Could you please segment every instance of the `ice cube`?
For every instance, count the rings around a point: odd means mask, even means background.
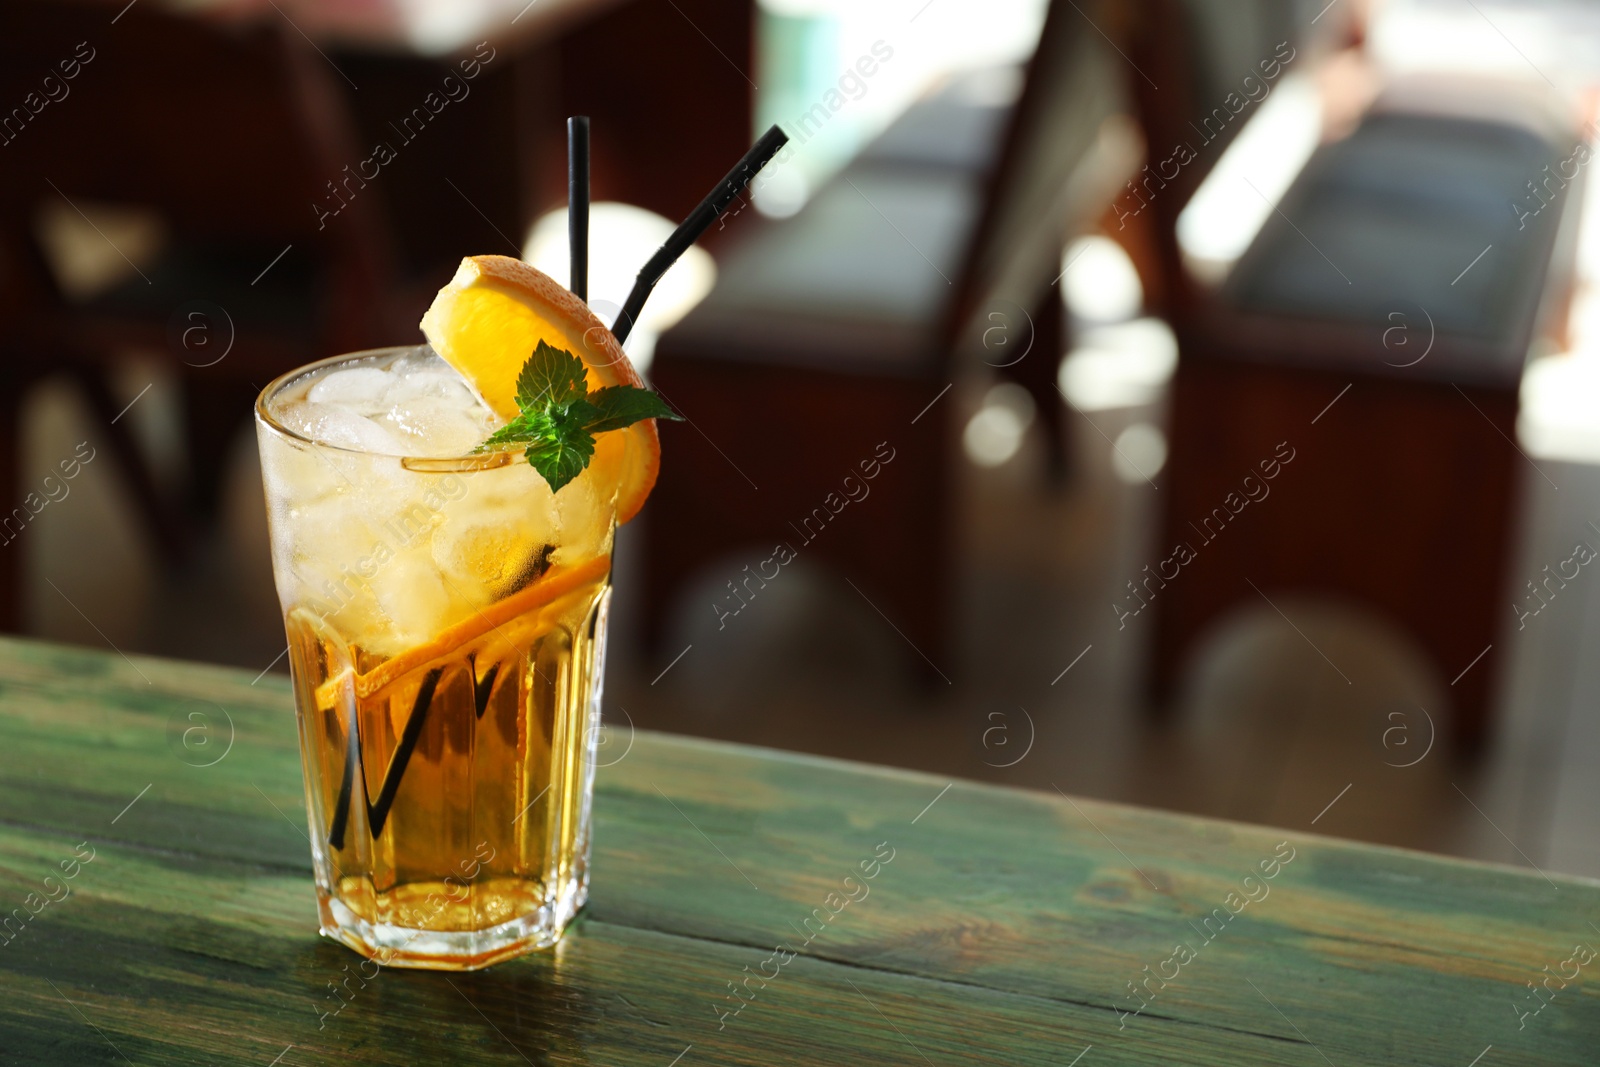
[[[398,400],[385,412],[382,421],[407,447],[426,455],[455,456],[469,452],[486,438],[490,430],[481,416],[468,409],[458,400],[435,395],[415,395]]]
[[[395,361],[391,368],[390,399],[397,401],[416,396],[436,396],[454,399],[465,405],[473,403],[474,397],[465,382],[456,371],[437,357],[425,358],[410,356]]]
[[[306,393],[306,401],[314,405],[338,405],[365,415],[378,415],[388,407],[387,394],[394,376],[388,371],[374,366],[358,366],[350,368],[332,371],[317,379]]]
[[[396,356],[324,372],[298,388],[287,390],[275,405],[275,413],[286,426],[318,442],[365,452],[406,456],[448,456],[465,454],[488,436],[499,422],[451,367],[429,349],[419,348]]]
[[[433,533],[431,545],[433,560],[443,574],[460,590],[487,602],[506,592],[527,568],[540,547],[511,516],[499,523],[448,521]]]
[[[547,486],[527,464],[444,475],[419,473],[392,457],[441,457],[466,454],[492,431],[499,421],[456,373],[426,347],[358,362],[299,380],[273,400],[273,413],[286,428],[319,444],[309,446],[263,433],[263,471],[274,529],[284,549],[274,560],[284,604],[313,607],[344,638],[374,653],[391,655],[425,643],[502,594],[540,546],[551,542],[555,506]]]
[[[357,451],[390,455],[404,454],[404,446],[398,437],[376,421],[343,406],[329,405],[307,405],[302,411],[303,415],[302,424],[295,428],[304,435],[321,443]]]
[[[431,559],[426,542],[398,551],[370,584],[369,589],[387,623],[382,632],[362,636],[370,647],[390,654],[433,640],[440,631],[478,606],[450,586]]]

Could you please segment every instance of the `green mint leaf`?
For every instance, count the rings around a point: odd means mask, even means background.
[[[557,492],[585,470],[593,455],[595,445],[593,436],[580,429],[531,444],[525,451],[525,457],[546,481],[553,492]]]
[[[580,358],[540,341],[518,375],[516,397],[521,412],[487,438],[475,451],[481,452],[509,445],[527,445],[523,455],[556,492],[581,474],[593,458],[596,434],[620,429],[648,418],[663,418],[682,421],[654,392],[630,386],[611,386],[586,393],[586,367]]]
[[[540,410],[522,413],[492,434],[473,451],[478,452],[488,451],[496,446],[530,442],[543,439],[549,436],[551,431],[551,418],[548,413]]]
[[[620,429],[645,419],[656,418],[683,421],[682,417],[673,411],[657,393],[632,386],[620,385],[602,388],[588,394],[587,402],[596,412],[595,418],[584,427],[592,434]]]
[[[586,390],[585,367],[581,359],[566,351],[554,348],[544,341],[540,341],[531,357],[527,360],[518,376],[516,398],[519,407],[526,413],[531,408],[565,407],[573,401],[584,397]]]
[[[598,418],[598,412],[586,398],[580,398],[573,401],[563,410],[552,413],[551,418],[560,433],[567,433],[589,431],[589,426]]]

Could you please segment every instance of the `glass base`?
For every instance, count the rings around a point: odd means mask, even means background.
[[[385,966],[454,971],[477,970],[558,943],[587,898],[587,884],[578,884],[572,893],[522,916],[484,929],[469,931],[442,931],[410,928],[392,924],[370,922],[357,915],[337,897],[318,886],[320,933]]]

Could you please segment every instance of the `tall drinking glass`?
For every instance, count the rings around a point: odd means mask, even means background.
[[[469,454],[487,417],[464,386],[449,389],[451,372],[425,347],[374,350],[322,361],[281,377],[262,392],[255,409],[276,583],[285,619],[303,764],[321,932],[384,964],[469,970],[557,941],[587,896],[595,737],[599,719],[618,466],[598,460],[556,497],[541,476],[516,453]],[[445,430],[423,432],[452,445],[445,456],[418,455],[416,426],[431,421]]]

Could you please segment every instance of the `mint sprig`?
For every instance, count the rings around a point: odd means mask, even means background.
[[[645,419],[658,418],[683,421],[654,391],[619,384],[587,392],[584,361],[570,353],[540,341],[518,375],[516,397],[520,413],[483,442],[475,451],[481,452],[511,444],[526,444],[525,457],[556,492],[584,471],[593,457],[596,434],[620,429]]]

